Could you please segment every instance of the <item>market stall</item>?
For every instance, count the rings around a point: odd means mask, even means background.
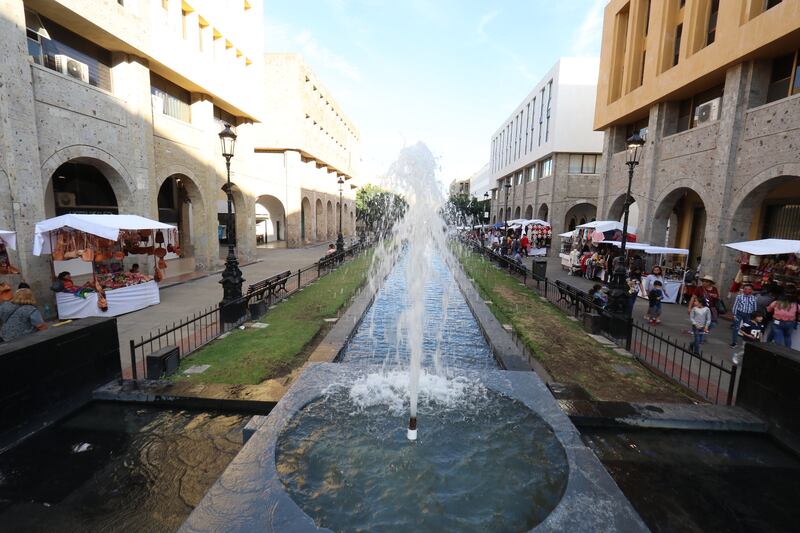
[[[574,231],[568,231],[558,235],[561,239],[561,247],[559,255],[562,267],[569,271],[571,267],[570,251],[571,251],[573,237],[576,232]]]
[[[576,226],[577,233],[575,242],[579,244],[586,243],[606,241],[614,241],[621,242],[623,225],[622,222],[614,221],[594,221]],[[636,228],[629,226],[627,229],[627,242],[636,242]]]
[[[16,234],[14,231],[4,230],[0,230],[0,275],[17,274],[19,273],[18,269],[12,265],[9,257],[8,250],[16,250]]]
[[[684,288],[683,270],[664,269],[663,284],[662,288],[664,292],[663,303],[679,303],[683,294]],[[656,260],[646,262],[653,266],[657,265],[661,266],[663,262],[663,257],[669,255],[688,256],[690,250],[686,249],[656,246],[644,243],[638,243],[632,242],[626,244],[626,251],[640,251],[650,256],[654,256]],[[643,298],[647,298],[646,290],[644,284],[640,284],[639,296]],[[601,244],[610,244],[621,248],[621,242],[613,241],[602,241]],[[648,271],[653,269],[648,266]]]
[[[67,214],[36,224],[33,255],[50,254],[54,262],[79,259],[91,265],[91,280],[78,286],[69,275],[53,273],[59,319],[97,316],[116,316],[160,303],[158,283],[163,277],[163,272],[167,265],[164,259],[169,253],[179,253],[176,230],[173,226],[134,215],[97,215]],[[153,276],[125,269],[125,259],[132,255],[143,270],[152,266]]]
[[[745,282],[751,283],[756,290],[760,290],[764,285],[771,283],[778,286],[784,286],[793,290],[800,286],[800,266],[797,255],[800,254],[800,241],[784,239],[763,239],[761,240],[749,241],[726,244],[726,247],[742,252],[737,260],[739,264],[734,278],[730,287],[731,292],[738,292],[740,285]]]

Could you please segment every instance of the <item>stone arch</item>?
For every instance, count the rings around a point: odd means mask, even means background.
[[[332,239],[335,235],[335,215],[333,209],[333,203],[329,200],[326,207],[327,219],[327,239]]]
[[[765,169],[751,179],[746,181],[744,186],[733,192],[730,203],[731,212],[733,216],[727,232],[726,242],[736,242],[748,239],[752,223],[771,190],[785,185],[800,180],[800,163],[784,163]]]
[[[159,221],[175,225],[178,229],[178,236],[180,248],[180,257],[194,257],[198,254],[205,262],[209,253],[208,246],[208,224],[200,222],[206,211],[206,207],[202,192],[191,172],[186,168],[184,172],[171,172],[162,179],[157,180],[158,191],[156,201]]]
[[[286,218],[285,207],[281,200],[274,196],[270,195],[261,195],[256,200],[256,205],[261,207],[262,211],[262,221],[256,220],[257,224],[263,224],[263,239],[265,244],[286,239]]]
[[[309,198],[304,196],[301,203],[301,214],[300,226],[301,243],[311,243],[313,232],[313,222],[311,218],[311,204]]]
[[[583,224],[596,219],[596,205],[589,202],[579,202],[572,205],[567,211],[565,215],[564,228],[569,231],[572,231],[578,225]]]
[[[707,219],[705,204],[702,199],[704,191],[698,191],[687,185],[686,181],[682,180],[676,186],[664,191],[656,201],[654,214],[650,222],[648,240],[651,244],[660,245],[673,245],[677,247],[689,249],[688,266],[695,267],[703,252]]]
[[[608,211],[608,220],[621,220],[624,214],[625,194],[621,194],[614,199],[610,204]]]
[[[350,217],[349,216],[349,209],[347,203],[343,203],[343,209],[342,213],[343,221],[342,219],[343,236],[349,236],[350,231],[349,230],[349,226],[348,222]]]
[[[504,212],[504,208],[500,208],[499,213],[499,217],[500,221],[505,221]]]
[[[514,219],[519,219],[521,216],[521,206],[520,208],[519,206],[515,208],[514,213]]]
[[[492,224],[496,224],[497,219],[496,215],[493,215],[492,218]]]
[[[533,206],[529,204],[526,209],[525,214],[525,219],[530,221],[533,217]]]
[[[324,216],[324,212],[323,205],[321,199],[317,198],[315,204],[315,223],[316,231],[315,233],[317,241],[325,240],[326,236],[326,222]]]
[[[352,232],[354,236],[356,234],[355,219],[355,211],[354,209],[350,211],[350,226],[351,232]]]
[[[549,208],[547,204],[543,203],[539,208],[537,212],[537,218],[541,220],[548,221],[549,212]]]
[[[55,172],[65,163],[83,164],[93,166],[103,174],[111,187],[116,197],[117,205],[122,212],[136,212],[136,194],[137,188],[135,180],[121,162],[109,153],[94,146],[80,145],[72,145],[60,149],[48,157],[41,165],[41,172],[43,188],[46,192],[45,211],[55,212],[52,178]],[[48,201],[54,202],[48,205]]]

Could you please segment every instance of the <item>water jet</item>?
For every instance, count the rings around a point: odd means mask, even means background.
[[[417,421],[416,417],[410,417],[407,433],[407,439],[410,441],[417,441]]]

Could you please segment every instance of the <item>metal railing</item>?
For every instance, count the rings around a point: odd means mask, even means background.
[[[144,375],[146,357],[166,347],[178,347],[182,359],[225,333],[238,327],[246,321],[263,316],[274,303],[283,300],[304,287],[335,270],[345,262],[347,258],[353,258],[366,249],[363,245],[357,244],[336,255],[336,261],[333,256],[328,256],[313,264],[299,269],[295,272],[287,271],[285,276],[279,275],[268,278],[250,286],[251,290],[239,298],[224,305],[212,306],[156,330],[138,340],[133,339],[129,340],[131,370],[129,376],[135,380]],[[232,321],[225,321],[224,316],[236,315],[236,319]]]
[[[655,372],[681,385],[711,402],[719,404],[732,404],[738,368],[735,364],[714,360],[699,353],[695,353],[687,343],[682,343],[631,318],[612,315],[594,301],[585,291],[560,281],[553,282],[546,277],[535,275],[524,265],[496,253],[474,241],[463,241],[476,253],[504,269],[517,278],[528,288],[558,308],[564,313],[584,322],[591,321],[591,327],[598,328],[602,335],[628,351],[638,360]]]

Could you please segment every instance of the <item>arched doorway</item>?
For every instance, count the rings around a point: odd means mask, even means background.
[[[668,193],[657,206],[653,219],[650,237],[652,244],[661,245],[671,244],[679,248],[689,249],[688,266],[692,268],[696,267],[701,256],[705,237],[706,215],[705,205],[699,194],[695,191],[687,187],[680,187]]]
[[[521,215],[521,209],[520,207],[516,207],[514,213],[514,219],[519,219]]]
[[[326,228],[327,224],[324,218],[323,202],[318,198],[315,203],[316,227],[316,240],[320,241],[325,240],[326,236]]]
[[[502,223],[503,222],[505,221],[504,212],[504,208],[500,208],[499,213],[499,219]]]
[[[119,214],[117,197],[109,181],[103,172],[96,166],[83,162],[73,160],[62,164],[54,172],[50,181],[54,209],[52,215],[57,216],[72,213],[95,214]]]
[[[595,220],[596,214],[596,206],[587,202],[583,202],[572,206],[565,215],[565,227],[570,231],[574,230],[577,225],[583,224]]]
[[[348,204],[344,203],[343,206],[343,222],[342,226],[343,230],[343,236],[349,236],[350,232],[349,231],[349,215]]]
[[[350,228],[354,235],[356,234],[355,223],[355,210],[351,210],[350,213]]]
[[[158,215],[159,221],[174,225],[178,228],[178,243],[180,247],[180,257],[193,257],[195,253],[195,237],[193,232],[195,212],[204,213],[203,201],[199,188],[189,177],[182,174],[173,174],[165,179],[159,189],[157,199]],[[175,254],[168,254],[167,258],[172,259],[179,256]]]
[[[303,197],[301,204],[301,239],[303,243],[307,243],[311,242],[312,229],[309,224],[310,222],[311,205],[308,197]]]
[[[766,180],[749,191],[742,191],[743,199],[735,206],[730,241],[752,240],[770,238],[800,240],[800,176],[785,175]]]
[[[528,205],[525,212],[525,219],[527,220],[531,220],[533,217],[533,209],[532,205]]]
[[[547,204],[543,204],[539,207],[538,211],[537,218],[541,220],[548,221],[549,209],[549,208]]]
[[[236,207],[235,202],[231,201],[231,217],[228,221],[227,194],[221,189],[217,195],[217,235],[220,245],[227,245],[227,236],[228,224],[231,228],[231,235],[234,242],[236,242]],[[221,252],[221,256],[226,255]]]
[[[332,239],[335,235],[335,220],[332,202],[328,200],[326,209],[327,217],[326,215],[327,223],[327,239]]]
[[[277,242],[285,240],[285,209],[283,204],[277,197],[270,195],[262,195],[257,198],[255,206],[256,210],[256,235],[257,243],[269,246]]]

